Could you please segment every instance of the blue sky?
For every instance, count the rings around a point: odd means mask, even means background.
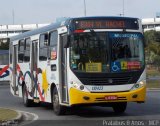
[[[39,23],[44,23],[55,22],[56,17],[71,17],[84,16],[84,3],[83,5],[84,0],[0,0],[0,24],[13,24],[12,12],[14,9],[15,20],[15,24],[20,24]],[[124,0],[125,2],[125,16],[143,18],[151,18],[156,16],[156,12],[160,12],[160,0]],[[123,0],[86,0],[87,10],[87,16],[117,16],[121,13],[122,13],[123,4]]]

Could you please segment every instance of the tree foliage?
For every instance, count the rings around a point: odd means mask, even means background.
[[[158,67],[159,70],[160,64],[160,32],[154,31],[148,31],[144,33],[146,47],[145,52],[146,50],[146,58],[147,64],[152,64]]]

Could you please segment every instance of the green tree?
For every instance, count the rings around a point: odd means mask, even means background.
[[[154,31],[148,31],[144,33],[145,41],[146,49],[145,47],[146,57],[146,63],[152,65],[156,66],[159,71],[160,69],[160,32]]]
[[[150,31],[146,31],[144,34],[145,44],[148,45],[152,42],[154,42],[156,38],[155,37],[155,32],[157,32],[152,30]]]

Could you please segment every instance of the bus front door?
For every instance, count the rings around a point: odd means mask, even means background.
[[[60,56],[61,54],[60,59],[61,57],[60,62],[61,62],[60,65],[60,93],[62,102],[67,104],[69,103],[68,96],[68,92],[67,77],[67,48],[64,48],[64,46],[67,36],[68,35],[64,34],[60,36],[60,45],[61,43],[60,48]]]
[[[31,58],[31,64],[30,68],[31,72],[31,86],[32,92],[35,97],[35,94],[37,99],[38,95],[37,97],[37,91],[35,90],[37,83],[37,72],[36,74],[37,70],[37,56],[38,44],[38,40],[34,40],[33,42],[32,40],[31,51],[32,51],[31,55],[32,53]]]
[[[18,91],[18,87],[17,80],[18,82],[17,73],[17,68],[18,66],[17,61],[17,57],[18,47],[19,46],[15,45],[13,47],[13,72],[12,83],[13,81],[12,86],[13,94],[15,95],[19,95]]]

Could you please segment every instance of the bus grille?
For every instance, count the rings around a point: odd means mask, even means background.
[[[130,76],[126,77],[119,77],[105,78],[107,77],[103,78],[82,78],[80,79],[84,85],[116,85],[129,84],[132,78],[133,77],[128,77]]]

